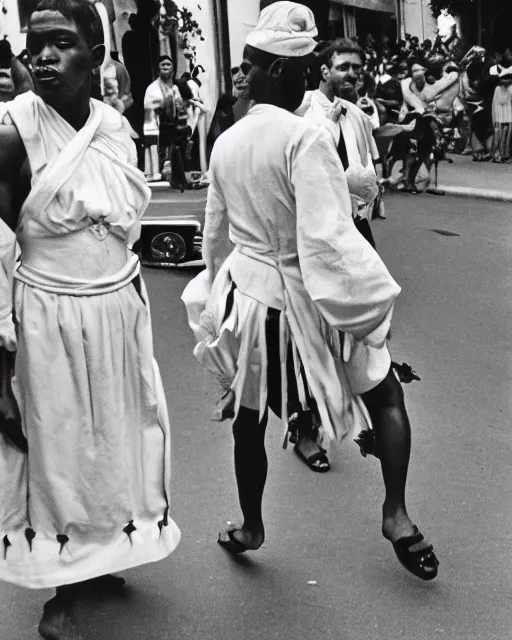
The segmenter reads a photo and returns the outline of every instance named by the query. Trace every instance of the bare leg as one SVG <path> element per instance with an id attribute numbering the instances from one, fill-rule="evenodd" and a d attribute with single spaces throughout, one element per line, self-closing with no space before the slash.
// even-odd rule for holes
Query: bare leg
<path id="1" fill-rule="evenodd" d="M 244 520 L 241 529 L 233 533 L 233 537 L 250 549 L 257 549 L 262 545 L 265 535 L 262 514 L 262 499 L 267 476 L 268 464 L 264 441 L 267 422 L 267 417 L 260 423 L 257 411 L 241 407 L 239 414 L 233 425 L 235 470 L 240 504 Z"/>
<path id="2" fill-rule="evenodd" d="M 504 127 L 502 135 L 503 135 L 503 143 L 502 158 L 507 161 L 510 157 L 510 153 L 511 131 L 511 125 L 507 123 Z"/>
<path id="3" fill-rule="evenodd" d="M 495 124 L 493 143 L 492 148 L 493 158 L 496 162 L 500 160 L 500 151 L 501 143 L 500 145 L 501 137 L 501 127 L 498 123 L 496 126 Z"/>
<path id="4" fill-rule="evenodd" d="M 411 445 L 411 436 L 410 425 L 404 402 L 403 389 L 391 370 L 386 379 L 374 389 L 363 395 L 363 399 L 369 411 L 375 432 L 377 452 L 381 465 L 386 494 L 383 509 L 383 520 L 382 527 L 383 535 L 393 542 L 403 537 L 413 535 L 414 527 L 407 513 L 405 501 L 405 492 Z"/>

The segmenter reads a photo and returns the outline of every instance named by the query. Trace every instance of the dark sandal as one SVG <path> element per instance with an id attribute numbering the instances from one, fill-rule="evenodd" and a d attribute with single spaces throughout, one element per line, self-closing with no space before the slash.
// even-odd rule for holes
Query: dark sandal
<path id="1" fill-rule="evenodd" d="M 433 546 L 425 541 L 424 537 L 415 525 L 413 535 L 402 538 L 392 544 L 398 559 L 403 566 L 410 572 L 419 578 L 425 580 L 431 580 L 437 577 L 439 562 L 434 552 Z"/>
<path id="2" fill-rule="evenodd" d="M 313 471 L 319 473 L 325 473 L 331 470 L 329 461 L 326 455 L 325 451 L 320 451 L 315 453 L 308 457 L 306 457 L 298 447 L 298 445 L 294 446 L 294 451 L 299 458 Z M 320 463 L 320 466 L 314 463 Z"/>
<path id="3" fill-rule="evenodd" d="M 228 523 L 228 527 L 219 533 L 218 539 L 217 541 L 219 545 L 232 554 L 240 554 L 249 551 L 256 551 L 259 547 L 254 549 L 247 546 L 234 537 L 234 533 L 240 530 L 241 526 L 236 524 Z"/>

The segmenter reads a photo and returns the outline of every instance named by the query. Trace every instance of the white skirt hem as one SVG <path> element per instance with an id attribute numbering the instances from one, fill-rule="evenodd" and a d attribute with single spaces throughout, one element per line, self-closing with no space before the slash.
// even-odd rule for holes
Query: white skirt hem
<path id="1" fill-rule="evenodd" d="M 168 519 L 168 524 L 160 531 L 157 523 L 145 523 L 135 522 L 136 530 L 129 535 L 124 532 L 109 544 L 77 545 L 74 549 L 67 543 L 59 554 L 59 543 L 52 540 L 35 538 L 32 542 L 32 550 L 30 551 L 23 529 L 8 535 L 9 543 L 4 557 L 0 557 L 0 580 L 12 583 L 22 587 L 33 589 L 53 588 L 85 581 L 98 577 L 162 560 L 171 554 L 179 543 L 181 536 L 180 530 L 173 520 Z M 72 554 L 75 549 L 78 555 Z"/>

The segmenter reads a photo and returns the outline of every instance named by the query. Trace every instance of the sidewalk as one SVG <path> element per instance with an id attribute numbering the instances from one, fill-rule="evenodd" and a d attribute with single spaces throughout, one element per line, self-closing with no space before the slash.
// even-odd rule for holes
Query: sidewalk
<path id="1" fill-rule="evenodd" d="M 437 191 L 435 187 L 435 179 L 433 169 L 431 186 L 427 191 L 431 193 L 506 202 L 512 202 L 512 164 L 495 164 L 491 162 L 480 163 L 472 162 L 472 156 L 450 155 L 454 162 L 450 164 L 446 161 L 439 163 L 438 184 Z M 171 190 L 167 182 L 149 183 L 156 200 L 172 202 L 188 202 L 195 203 L 205 201 L 207 190 L 180 192 L 175 190 Z"/>
<path id="2" fill-rule="evenodd" d="M 438 184 L 438 190 L 448 195 L 478 198 L 508 202 L 512 202 L 512 164 L 495 164 L 491 162 L 473 162 L 471 156 L 451 155 L 454 164 L 443 162 L 439 163 Z M 434 175 L 432 175 L 431 187 L 428 191 L 433 192 L 434 184 Z"/>

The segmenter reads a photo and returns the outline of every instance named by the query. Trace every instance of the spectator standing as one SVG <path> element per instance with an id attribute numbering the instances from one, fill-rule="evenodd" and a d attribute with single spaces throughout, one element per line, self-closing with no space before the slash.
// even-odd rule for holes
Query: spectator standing
<path id="1" fill-rule="evenodd" d="M 119 53 L 116 51 L 111 51 L 110 55 L 111 59 L 110 63 L 105 70 L 105 79 L 109 79 L 117 90 L 119 98 L 123 104 L 123 113 L 131 107 L 134 102 L 131 90 L 131 80 L 127 69 L 125 65 L 119 61 Z"/>
<path id="2" fill-rule="evenodd" d="M 144 107 L 144 98 L 147 87 L 156 78 L 160 51 L 160 46 L 158 34 L 156 28 L 159 22 L 160 2 L 156 0 L 137 0 L 137 14 L 130 14 L 129 23 L 131 30 L 126 32 L 122 40 L 122 48 L 123 58 L 131 83 L 131 93 L 134 101 L 130 108 L 126 107 L 125 115 L 140 139 L 138 146 L 138 163 L 141 170 L 145 169 L 144 120 L 145 116 Z"/>
<path id="3" fill-rule="evenodd" d="M 186 83 L 188 99 L 186 99 L 187 116 L 187 123 L 191 132 L 191 136 L 187 146 L 187 157 L 191 171 L 204 173 L 207 169 L 206 162 L 205 144 L 206 140 L 204 140 L 206 123 L 203 122 L 207 109 L 202 99 L 200 91 L 201 83 L 197 76 L 201 67 L 197 67 L 194 75 L 189 72 L 184 73 L 181 77 L 180 80 Z M 183 93 L 180 88 L 183 97 L 185 100 Z"/>
<path id="4" fill-rule="evenodd" d="M 504 54 L 502 64 L 498 64 L 491 68 L 490 73 L 491 76 L 498 79 L 498 84 L 494 91 L 492 106 L 492 111 L 495 135 L 494 146 L 494 154 L 493 161 L 498 163 L 510 161 L 511 145 L 512 117 L 512 49 L 507 49 Z"/>
<path id="5" fill-rule="evenodd" d="M 465 103 L 467 112 L 470 119 L 471 133 L 471 146 L 473 153 L 474 162 L 490 161 L 492 155 L 493 135 L 494 131 L 492 116 L 492 103 L 494 87 L 494 82 L 490 74 L 489 56 L 485 50 L 480 47 L 473 47 L 466 55 L 461 64 L 463 71 L 461 82 L 461 95 Z"/>
<path id="6" fill-rule="evenodd" d="M 170 56 L 164 55 L 159 58 L 159 77 L 147 87 L 144 99 L 145 118 L 144 125 L 144 135 L 150 137 L 146 142 L 146 151 L 149 146 L 150 168 L 146 167 L 146 175 L 153 175 L 153 179 L 161 177 L 160 171 L 155 171 L 154 135 L 158 136 L 158 149 L 160 158 L 157 166 L 163 165 L 163 172 L 171 174 L 171 154 L 176 124 L 177 105 L 181 100 L 181 95 L 173 80 L 174 66 Z"/>
<path id="7" fill-rule="evenodd" d="M 231 69 L 232 89 L 220 96 L 208 136 L 208 148 L 210 153 L 217 138 L 246 114 L 250 107 L 251 101 L 248 95 L 248 88 L 243 71 L 240 66 L 236 66 Z"/>

